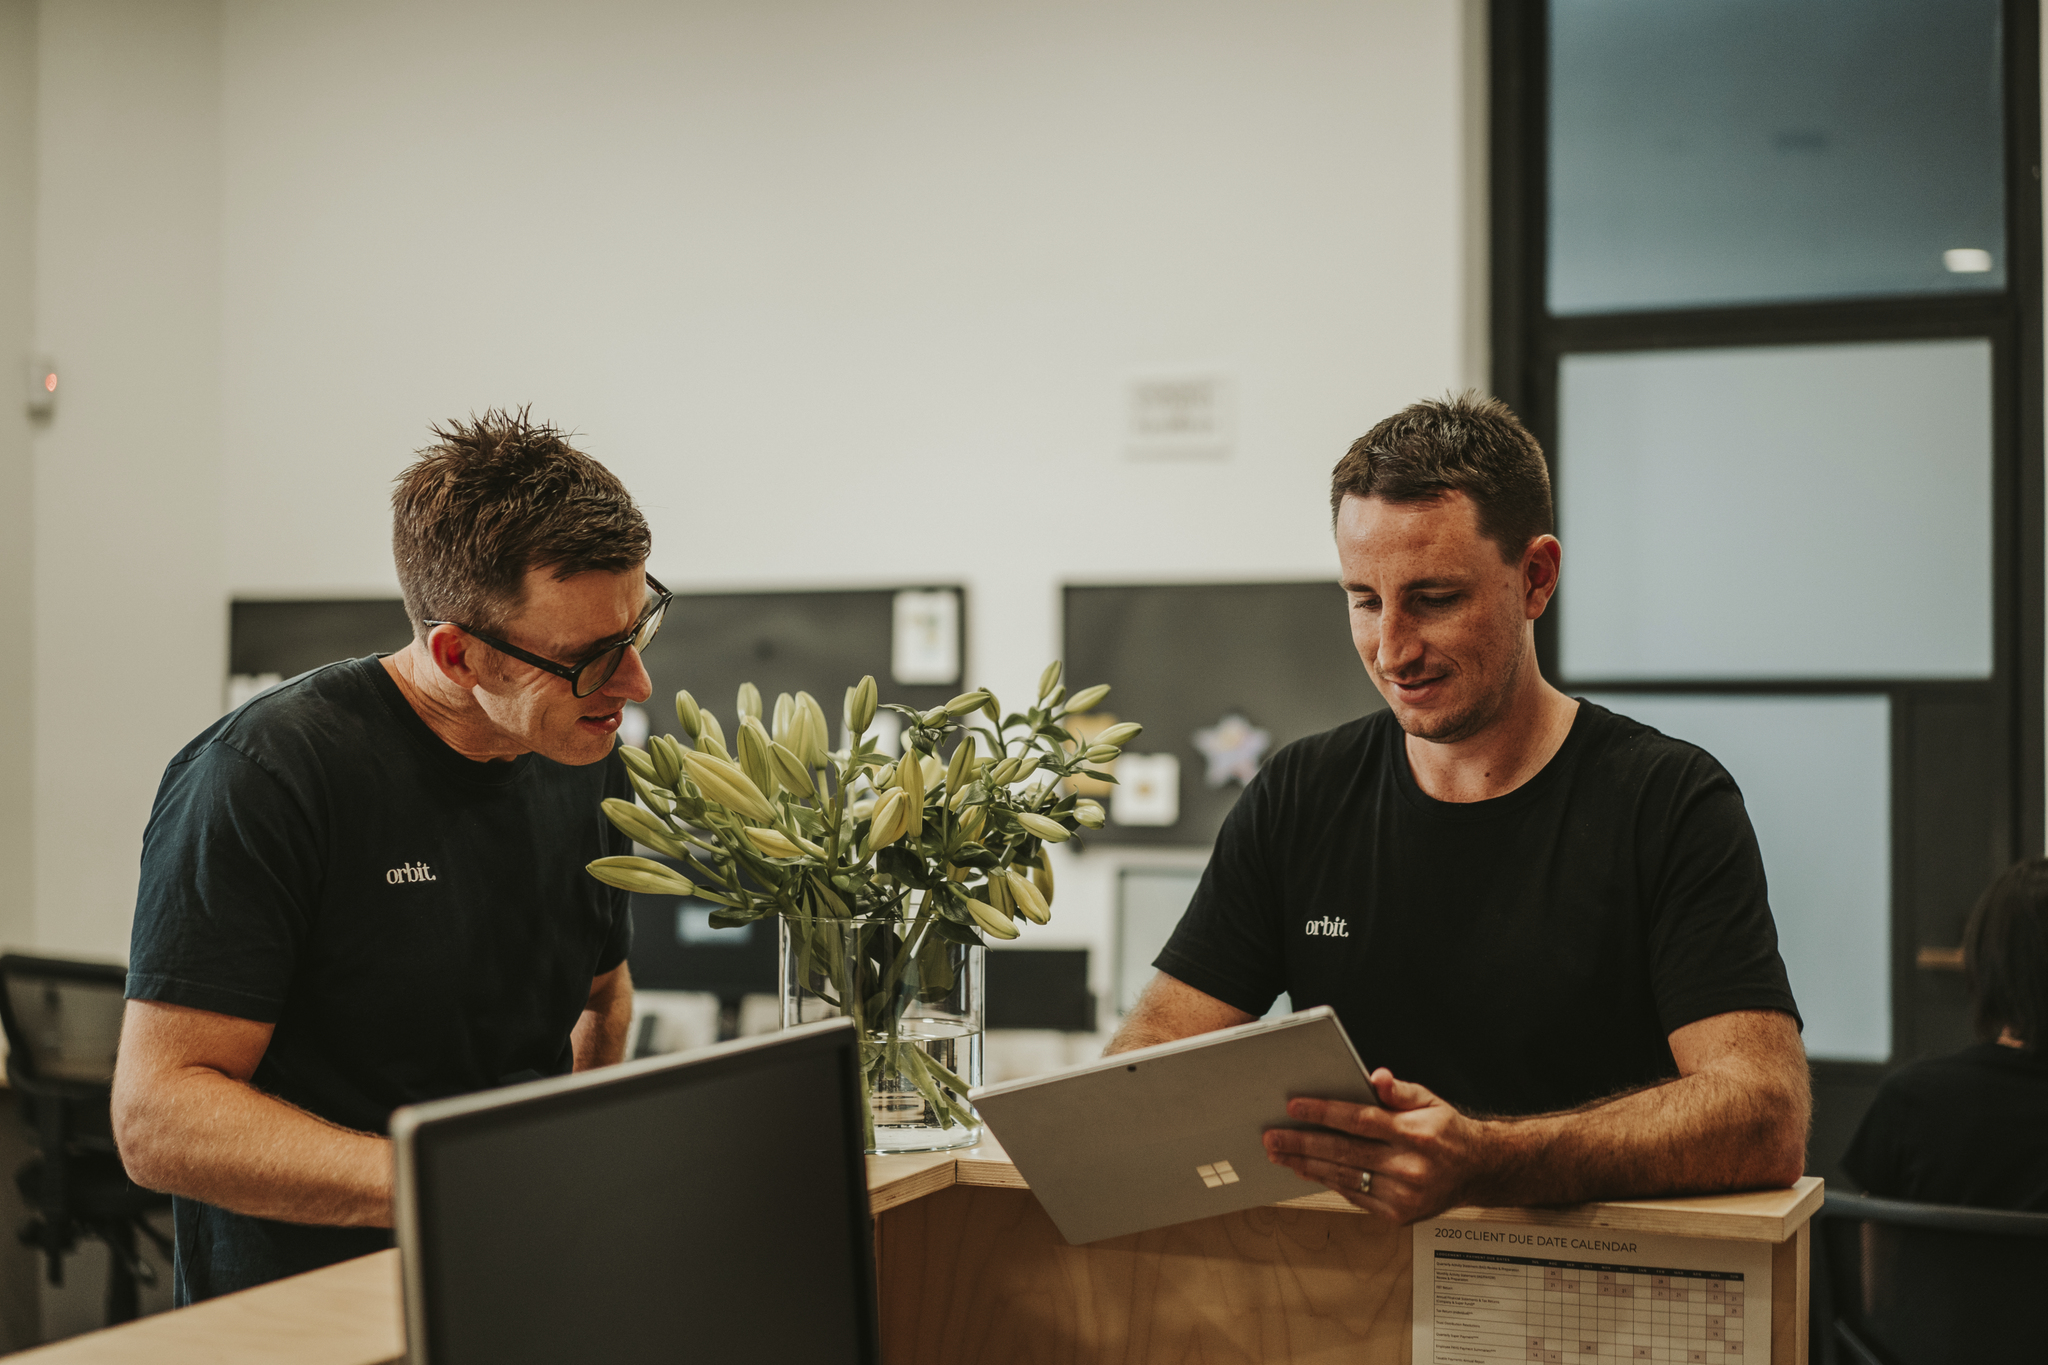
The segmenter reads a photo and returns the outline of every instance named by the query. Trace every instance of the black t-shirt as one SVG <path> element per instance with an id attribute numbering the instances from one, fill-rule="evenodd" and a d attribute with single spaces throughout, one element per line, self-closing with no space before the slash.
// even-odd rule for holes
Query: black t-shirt
<path id="1" fill-rule="evenodd" d="M 472 762 L 449 748 L 425 724 L 375 657 L 317 668 L 258 697 L 207 729 L 169 763 L 146 830 L 126 992 L 130 998 L 186 1006 L 276 1025 L 254 1085 L 347 1128 L 383 1133 L 394 1107 L 570 1070 L 570 1037 L 596 977 L 625 960 L 632 930 L 626 895 L 589 877 L 586 862 L 631 849 L 600 813 L 602 798 L 629 792 L 619 759 L 574 768 L 531 754 L 506 762 Z M 291 1226 L 177 1200 L 179 1300 L 209 1297 L 390 1245 L 388 1232 Z"/>
<path id="2" fill-rule="evenodd" d="M 2048 1213 L 2048 1055 L 1986 1042 L 1950 1056 L 1916 1062 L 1886 1077 L 1843 1159 L 1843 1166 L 1868 1194 L 1920 1202 Z"/>
<path id="3" fill-rule="evenodd" d="M 1733 1010 L 1796 1010 L 1779 955 L 1757 843 L 1733 779 L 1704 751 L 1582 700 L 1566 743 L 1535 777 L 1506 796 L 1468 804 L 1436 801 L 1416 785 L 1393 714 L 1384 711 L 1284 747 L 1252 780 L 1230 814 L 1190 907 L 1154 966 L 1237 1009 L 1261 1015 L 1284 990 L 1296 1008 L 1332 1005 L 1368 1066 L 1384 1066 L 1468 1111 L 1506 1115 L 1557 1111 L 1677 1075 L 1666 1036 L 1680 1026 Z"/>

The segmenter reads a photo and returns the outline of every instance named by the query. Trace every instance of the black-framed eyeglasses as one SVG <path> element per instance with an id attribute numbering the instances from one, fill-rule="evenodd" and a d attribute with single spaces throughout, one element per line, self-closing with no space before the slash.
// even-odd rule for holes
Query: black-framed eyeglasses
<path id="1" fill-rule="evenodd" d="M 429 626 L 451 625 L 507 655 L 569 681 L 575 698 L 587 697 L 603 687 L 616 672 L 628 647 L 643 651 L 656 635 L 673 595 L 649 573 L 646 577 L 651 599 L 632 629 L 621 636 L 599 644 L 593 652 L 578 663 L 564 664 L 537 655 L 458 622 L 430 619 L 422 621 Z"/>

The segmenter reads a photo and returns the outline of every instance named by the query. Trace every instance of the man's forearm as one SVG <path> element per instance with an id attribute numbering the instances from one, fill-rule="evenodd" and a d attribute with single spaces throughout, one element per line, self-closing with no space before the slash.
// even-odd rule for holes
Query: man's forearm
<path id="1" fill-rule="evenodd" d="M 215 1070 L 194 1067 L 166 1073 L 126 1098 L 120 1134 L 121 1154 L 132 1179 L 143 1186 L 197 1200 L 246 1215 L 310 1225 L 388 1227 L 392 1224 L 392 1153 L 388 1139 L 340 1127 Z"/>
<path id="2" fill-rule="evenodd" d="M 628 1035 L 633 1012 L 631 984 L 623 984 L 591 999 L 572 1031 L 572 1051 L 574 1070 L 582 1071 L 613 1064 L 625 1059 Z"/>
<path id="3" fill-rule="evenodd" d="M 1112 1055 L 1250 1022 L 1256 1017 L 1212 997 L 1161 972 L 1156 973 L 1116 1031 L 1104 1055 Z"/>
<path id="4" fill-rule="evenodd" d="M 1172 1028 L 1167 1022 L 1135 1010 L 1122 1021 L 1104 1052 L 1105 1056 L 1112 1055 L 1175 1040 L 1183 1035 Z"/>
<path id="5" fill-rule="evenodd" d="M 1287 1113 L 1303 1128 L 1273 1127 L 1264 1134 L 1268 1156 L 1372 1213 L 1407 1224 L 1457 1205 L 1555 1204 L 1790 1185 L 1801 1176 L 1811 1104 L 1809 1072 L 1794 1018 L 1775 1010 L 1729 1011 L 1673 1029 L 1668 1038 L 1680 1078 L 1563 1113 L 1498 1121 L 1465 1114 L 1423 1086 L 1380 1068 L 1372 1073 L 1376 1105 L 1302 1097 L 1288 1101 Z"/>
<path id="6" fill-rule="evenodd" d="M 1465 1202 L 1502 1206 L 1547 1204 L 1788 1185 L 1802 1173 L 1809 1102 L 1804 1085 L 1759 1083 L 1756 1078 L 1709 1070 L 1569 1113 L 1485 1123 L 1497 1158 L 1463 1195 Z"/>

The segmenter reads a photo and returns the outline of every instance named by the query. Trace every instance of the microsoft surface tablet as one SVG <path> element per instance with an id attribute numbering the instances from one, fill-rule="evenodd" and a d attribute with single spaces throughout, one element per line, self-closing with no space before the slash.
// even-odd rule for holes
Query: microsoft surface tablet
<path id="1" fill-rule="evenodd" d="M 1117 1055 L 1080 1067 L 972 1092 L 976 1108 L 1067 1241 L 1080 1244 L 1312 1194 L 1319 1188 L 1267 1159 L 1260 1135 L 1271 1127 L 1310 1127 L 1287 1118 L 1287 1100 L 1304 1096 L 1377 1104 L 1367 1072 L 1332 1009 L 1323 1007 Z"/>
<path id="2" fill-rule="evenodd" d="M 872 1237 L 861 1138 L 856 1030 L 836 1020 L 727 1044 L 398 1110 L 393 1121 L 409 1365 L 518 1365 L 590 1360 L 616 1365 L 682 1361 L 877 1363 Z"/>

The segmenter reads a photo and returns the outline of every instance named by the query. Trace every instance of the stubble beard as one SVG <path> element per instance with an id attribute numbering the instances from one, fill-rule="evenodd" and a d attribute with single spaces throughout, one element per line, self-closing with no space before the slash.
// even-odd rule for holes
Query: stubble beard
<path id="1" fill-rule="evenodd" d="M 1494 724 L 1507 709 L 1516 687 L 1525 650 L 1518 648 L 1510 653 L 1498 685 L 1474 699 L 1463 709 L 1433 718 L 1413 715 L 1406 717 L 1395 707 L 1395 718 L 1406 735 L 1437 744 L 1456 744 L 1475 737 Z"/>
<path id="2" fill-rule="evenodd" d="M 566 766 L 584 766 L 601 761 L 610 755 L 620 741 L 616 730 L 601 738 L 584 734 L 576 725 L 581 713 L 566 720 L 566 732 L 560 736 L 560 744 L 553 746 L 553 752 L 536 746 L 536 751 Z"/>

